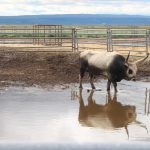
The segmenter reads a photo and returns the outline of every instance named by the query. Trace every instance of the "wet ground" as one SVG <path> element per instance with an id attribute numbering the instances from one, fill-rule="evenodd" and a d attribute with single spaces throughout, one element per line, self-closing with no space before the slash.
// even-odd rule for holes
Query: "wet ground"
<path id="1" fill-rule="evenodd" d="M 6 48 L 1 47 L 0 50 L 0 81 L 4 82 L 0 82 L 0 86 L 5 86 L 6 84 L 10 85 L 12 85 L 8 83 L 15 82 L 20 82 L 27 86 L 39 85 L 40 86 L 61 84 L 78 83 L 79 65 L 79 53 L 62 53 L 34 52 L 19 52 L 15 49 L 11 48 Z M 141 63 L 138 67 L 137 80 L 150 82 L 150 59 L 149 57 L 145 63 Z M 88 79 L 88 75 L 87 78 L 84 78 L 84 82 L 89 82 Z M 103 79 L 105 78 L 103 77 L 99 77 Z"/>
<path id="2" fill-rule="evenodd" d="M 82 91 L 78 89 L 79 59 L 78 61 L 79 54 L 74 54 L 70 53 L 64 54 L 36 53 L 26 52 L 22 53 L 1 51 L 0 54 L 0 149 L 12 149 L 16 150 L 25 149 L 60 149 L 61 146 L 64 149 L 94 149 L 105 148 L 109 149 L 113 147 L 115 149 L 131 148 L 135 147 L 138 149 L 140 147 L 149 148 L 150 134 L 150 95 L 149 97 L 150 91 L 150 63 L 149 61 L 139 66 L 139 71 L 137 77 L 138 82 L 121 81 L 118 85 L 119 92 L 114 96 L 113 89 L 109 95 L 106 91 L 106 81 L 101 77 L 100 81 L 96 83 L 97 90 L 93 91 L 89 89 L 88 78 L 85 77 Z M 21 142 L 21 147 L 17 145 Z M 69 142 L 69 147 L 65 145 Z"/>
<path id="3" fill-rule="evenodd" d="M 65 86 L 59 86 L 42 88 L 37 86 L 31 87 L 14 86 L 4 87 L 0 89 L 0 142 L 4 142 L 8 143 L 15 142 L 56 142 L 61 143 L 65 142 L 76 143 L 88 143 L 111 142 L 116 141 L 114 142 L 143 141 L 150 141 L 150 115 L 149 117 L 150 109 L 149 94 L 150 84 L 145 82 L 128 82 L 124 81 L 118 85 L 119 92 L 114 96 L 112 89 L 110 96 L 106 91 L 106 80 L 96 83 L 97 90 L 93 91 L 89 89 L 90 85 L 85 83 L 82 91 L 78 89 L 78 84 L 71 84 L 69 88 Z"/>

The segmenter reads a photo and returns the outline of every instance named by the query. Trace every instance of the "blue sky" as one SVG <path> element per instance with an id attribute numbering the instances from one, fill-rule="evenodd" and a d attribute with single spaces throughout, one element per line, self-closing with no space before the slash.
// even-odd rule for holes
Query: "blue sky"
<path id="1" fill-rule="evenodd" d="M 141 15 L 150 15 L 150 0 L 0 0 L 0 16 L 19 15 L 30 15 L 49 14 L 120 14 Z"/>

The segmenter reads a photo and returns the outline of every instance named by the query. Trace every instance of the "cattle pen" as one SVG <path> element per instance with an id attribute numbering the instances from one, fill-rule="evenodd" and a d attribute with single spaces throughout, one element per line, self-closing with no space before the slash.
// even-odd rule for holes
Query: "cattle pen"
<path id="1" fill-rule="evenodd" d="M 150 134 L 146 132 L 150 130 L 150 65 L 149 58 L 138 66 L 138 72 L 136 78 L 136 82 L 123 80 L 118 85 L 118 94 L 114 93 L 113 89 L 110 85 L 110 93 L 107 92 L 107 77 L 100 75 L 94 79 L 95 90 L 91 89 L 88 72 L 86 73 L 83 82 L 83 89 L 79 89 L 79 76 L 80 68 L 79 55 L 81 51 L 92 50 L 105 51 L 109 55 L 113 51 L 117 51 L 124 55 L 127 63 L 127 55 L 130 50 L 132 56 L 137 56 L 134 58 L 131 57 L 130 62 L 143 59 L 149 53 L 150 39 L 150 33 L 148 28 L 127 27 L 123 27 L 79 26 L 49 25 L 38 24 L 34 25 L 0 25 L 0 90 L 1 98 L 0 103 L 1 111 L 0 115 L 1 121 L 1 141 L 0 148 L 14 148 L 25 149 L 16 143 L 22 144 L 24 142 L 23 146 L 34 143 L 44 149 L 39 143 L 47 143 L 51 146 L 55 143 L 58 148 L 60 143 L 66 142 L 73 143 L 76 149 L 78 144 L 83 143 L 84 148 L 89 148 L 90 145 L 85 145 L 91 143 L 102 146 L 103 141 L 109 146 L 110 142 L 118 144 L 120 141 L 129 142 L 137 141 L 140 146 L 139 140 L 146 142 L 150 140 Z M 126 63 L 121 67 L 126 68 Z M 129 144 L 125 144 L 119 147 L 124 146 Z M 149 146 L 144 143 L 147 148 Z"/>
<path id="2" fill-rule="evenodd" d="M 112 51 L 118 51 L 123 54 L 126 55 L 129 50 L 132 56 L 143 57 L 149 53 L 150 39 L 150 28 L 126 27 L 119 27 L 121 28 L 107 26 L 105 27 L 88 27 L 84 26 L 78 27 L 70 27 L 62 25 L 35 24 L 33 25 L 0 25 L 0 47 L 14 47 L 19 49 L 19 51 L 34 51 L 45 52 L 43 51 L 50 52 L 76 52 L 86 50 L 105 50 L 109 52 Z"/>

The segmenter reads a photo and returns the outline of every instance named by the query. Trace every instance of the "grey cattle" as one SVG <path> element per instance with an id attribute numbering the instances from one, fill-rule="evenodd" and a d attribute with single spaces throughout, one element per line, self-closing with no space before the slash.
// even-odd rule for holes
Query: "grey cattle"
<path id="1" fill-rule="evenodd" d="M 85 51 L 80 53 L 80 71 L 79 78 L 80 86 L 78 87 L 82 88 L 82 79 L 84 76 L 85 72 L 87 72 L 89 73 L 90 81 L 92 89 L 95 89 L 95 87 L 93 83 L 93 77 L 97 75 L 104 75 L 108 78 L 107 87 L 107 91 L 110 91 L 110 86 L 112 82 L 113 85 L 116 93 L 117 91 L 117 82 L 119 82 L 123 79 L 128 80 L 135 80 L 135 79 L 137 72 L 137 64 L 145 60 L 148 56 L 137 61 L 130 63 L 128 61 L 130 54 L 130 52 L 127 57 L 127 58 L 116 52 L 107 52 L 101 51 L 103 52 L 95 51 Z"/>

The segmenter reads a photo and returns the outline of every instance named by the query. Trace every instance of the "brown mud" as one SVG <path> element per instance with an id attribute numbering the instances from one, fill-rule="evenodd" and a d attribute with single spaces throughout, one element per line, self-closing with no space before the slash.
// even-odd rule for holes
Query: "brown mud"
<path id="1" fill-rule="evenodd" d="M 34 52 L 18 52 L 14 50 L 9 51 L 9 48 L 0 48 L 0 82 L 1 86 L 13 82 L 19 82 L 29 86 L 36 85 L 42 86 L 46 85 L 50 85 L 76 83 L 78 82 L 79 66 L 79 53 L 62 53 Z M 146 61 L 146 62 L 141 64 L 138 66 L 139 70 L 137 76 L 137 80 L 140 80 L 150 82 L 150 61 Z M 87 80 L 88 75 L 85 79 L 86 82 Z"/>

